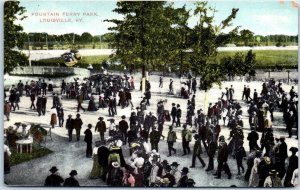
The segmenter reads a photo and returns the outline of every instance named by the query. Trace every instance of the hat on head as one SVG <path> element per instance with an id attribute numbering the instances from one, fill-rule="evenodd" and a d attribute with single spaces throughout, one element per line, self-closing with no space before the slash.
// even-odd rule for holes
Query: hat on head
<path id="1" fill-rule="evenodd" d="M 69 174 L 70 176 L 74 176 L 77 175 L 77 171 L 76 170 L 72 170 Z"/>
<path id="2" fill-rule="evenodd" d="M 56 168 L 58 167 L 54 166 L 49 170 L 51 173 L 54 173 L 59 170 Z"/>
<path id="3" fill-rule="evenodd" d="M 279 138 L 284 140 L 286 138 L 283 136 L 279 136 L 281 137 Z"/>
<path id="4" fill-rule="evenodd" d="M 71 113 L 70 115 L 69 113 L 68 117 L 72 117 Z"/>
<path id="5" fill-rule="evenodd" d="M 183 167 L 183 169 L 181 171 L 186 174 L 189 173 L 189 169 L 187 167 Z"/>
<path id="6" fill-rule="evenodd" d="M 124 119 L 127 117 L 124 115 L 122 115 L 121 118 Z"/>
<path id="7" fill-rule="evenodd" d="M 167 160 L 163 160 L 161 163 L 161 164 L 166 165 L 168 165 L 168 161 Z"/>
<path id="8" fill-rule="evenodd" d="M 196 133 L 194 136 L 195 139 L 198 139 L 199 137 L 198 133 L 197 135 Z"/>
<path id="9" fill-rule="evenodd" d="M 21 125 L 21 122 L 16 122 L 15 125 Z"/>
<path id="10" fill-rule="evenodd" d="M 177 103 L 177 107 L 180 107 L 179 103 L 178 105 Z"/>
<path id="11" fill-rule="evenodd" d="M 102 121 L 104 118 L 102 117 L 100 117 L 97 119 Z"/>
<path id="12" fill-rule="evenodd" d="M 75 115 L 78 117 L 80 117 L 80 114 L 78 113 Z"/>
<path id="13" fill-rule="evenodd" d="M 89 129 L 92 128 L 92 124 L 88 124 L 88 126 L 87 126 Z"/>
<path id="14" fill-rule="evenodd" d="M 173 103 L 172 102 L 172 106 L 175 106 L 177 104 Z"/>
<path id="15" fill-rule="evenodd" d="M 294 147 L 291 147 L 289 150 L 289 151 L 294 152 L 298 152 L 298 148 Z"/>
<path id="16" fill-rule="evenodd" d="M 171 166 L 170 165 L 166 165 L 165 169 L 168 173 L 169 172 L 171 171 Z"/>
<path id="17" fill-rule="evenodd" d="M 120 167 L 120 164 L 117 162 L 112 162 L 112 166 L 116 168 Z"/>
<path id="18" fill-rule="evenodd" d="M 185 128 L 188 126 L 185 124 L 184 123 L 182 127 Z"/>
<path id="19" fill-rule="evenodd" d="M 170 165 L 172 166 L 176 166 L 176 167 L 180 165 L 181 164 L 176 163 L 178 162 L 174 162 Z"/>
<path id="20" fill-rule="evenodd" d="M 136 107 L 136 110 L 140 109 L 140 107 Z"/>
<path id="21" fill-rule="evenodd" d="M 25 128 L 26 127 L 28 126 L 25 124 L 20 125 Z"/>

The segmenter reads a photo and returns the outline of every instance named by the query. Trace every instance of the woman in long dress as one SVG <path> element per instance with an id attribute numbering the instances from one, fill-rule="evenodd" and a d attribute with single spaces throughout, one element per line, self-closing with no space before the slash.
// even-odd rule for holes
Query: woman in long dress
<path id="1" fill-rule="evenodd" d="M 259 177 L 258 170 L 258 166 L 261 161 L 261 152 L 257 152 L 256 154 L 256 158 L 254 160 L 254 164 L 252 168 L 251 173 L 249 180 L 249 187 L 258 187 L 259 183 Z"/>
<path id="2" fill-rule="evenodd" d="M 4 145 L 4 174 L 6 174 L 10 173 L 10 163 L 9 158 L 11 154 L 9 147 L 5 144 Z"/>
<path id="3" fill-rule="evenodd" d="M 52 128 L 56 127 L 54 126 L 57 125 L 57 113 L 56 108 L 52 108 L 50 112 L 51 113 L 50 124 L 52 127 Z"/>
<path id="4" fill-rule="evenodd" d="M 91 179 L 96 179 L 101 177 L 103 173 L 103 166 L 102 168 L 100 164 L 99 166 L 98 155 L 98 148 L 100 147 L 95 147 L 93 150 L 93 167 L 91 171 L 91 173 L 89 177 Z"/>

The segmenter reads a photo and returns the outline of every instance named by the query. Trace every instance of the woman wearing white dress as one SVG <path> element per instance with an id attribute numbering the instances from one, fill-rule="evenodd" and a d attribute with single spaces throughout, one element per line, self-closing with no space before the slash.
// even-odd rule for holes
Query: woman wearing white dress
<path id="1" fill-rule="evenodd" d="M 258 187 L 259 183 L 259 177 L 258 170 L 258 166 L 261 161 L 261 152 L 257 152 L 256 154 L 256 158 L 254 160 L 254 164 L 252 168 L 249 180 L 249 187 Z"/>

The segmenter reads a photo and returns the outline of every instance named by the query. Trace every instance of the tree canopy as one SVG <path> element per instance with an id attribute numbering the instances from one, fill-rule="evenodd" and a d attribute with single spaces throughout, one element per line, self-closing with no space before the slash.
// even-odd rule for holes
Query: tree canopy
<path id="1" fill-rule="evenodd" d="M 21 3 L 18 1 L 6 1 L 4 4 L 4 73 L 6 73 L 12 71 L 16 66 L 21 65 L 25 65 L 27 62 L 27 57 L 18 50 L 16 50 L 20 48 L 23 46 L 24 42 L 24 38 L 23 27 L 16 23 L 15 21 L 25 19 L 25 16 L 22 15 L 26 12 L 25 8 L 19 5 Z"/>

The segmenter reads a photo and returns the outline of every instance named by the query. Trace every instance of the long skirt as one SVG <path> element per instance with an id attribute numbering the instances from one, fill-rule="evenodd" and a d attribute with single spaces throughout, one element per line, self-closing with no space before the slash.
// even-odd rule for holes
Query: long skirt
<path id="1" fill-rule="evenodd" d="M 104 170 L 103 172 L 103 167 L 99 164 L 98 159 L 98 155 L 94 155 L 93 158 L 93 167 L 91 173 L 89 177 L 91 179 L 95 179 L 100 178 L 103 174 Z"/>
<path id="2" fill-rule="evenodd" d="M 51 125 L 56 125 L 57 123 L 57 117 L 55 113 L 54 112 L 51 116 L 50 126 Z"/>

